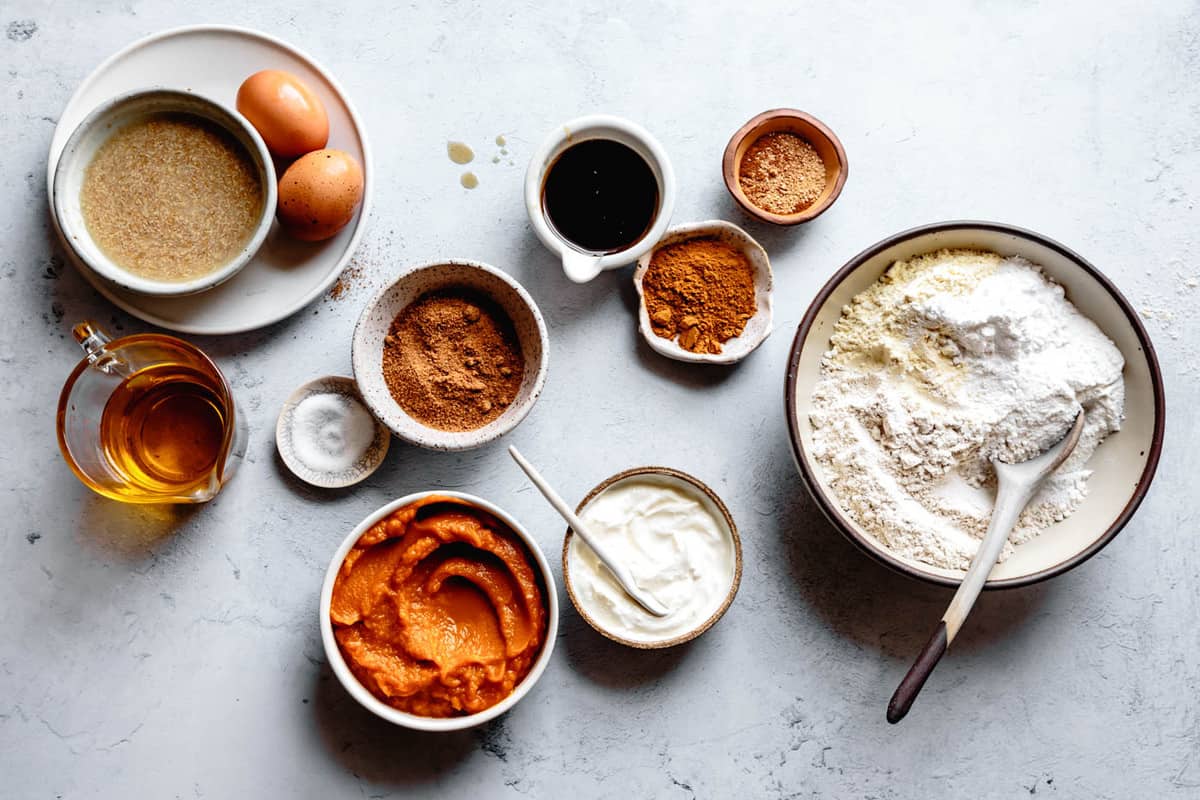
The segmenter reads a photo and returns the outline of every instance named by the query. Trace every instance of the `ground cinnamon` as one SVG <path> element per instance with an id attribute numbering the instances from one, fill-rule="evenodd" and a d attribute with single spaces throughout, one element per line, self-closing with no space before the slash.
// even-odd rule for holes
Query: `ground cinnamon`
<path id="1" fill-rule="evenodd" d="M 653 331 L 659 337 L 678 340 L 680 347 L 691 352 L 715 354 L 722 352 L 722 343 L 740 335 L 757 308 L 753 265 L 741 250 L 714 237 L 704 237 L 689 240 L 661 248 L 655 252 L 642 281 L 644 300 Z"/>
<path id="2" fill-rule="evenodd" d="M 498 304 L 481 294 L 460 288 L 427 293 L 403 309 L 392 322 L 383 347 L 383 375 L 391 395 L 410 416 L 427 426 L 450 431 L 473 430 L 497 418 L 514 401 L 524 375 L 524 360 L 514 325 Z"/>

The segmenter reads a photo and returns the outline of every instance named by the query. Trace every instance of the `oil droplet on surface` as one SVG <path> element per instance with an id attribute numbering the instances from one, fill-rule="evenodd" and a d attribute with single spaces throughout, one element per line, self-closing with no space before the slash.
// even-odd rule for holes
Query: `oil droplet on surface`
<path id="1" fill-rule="evenodd" d="M 479 183 L 477 176 L 472 172 L 469 171 L 462 174 L 460 182 L 463 187 L 469 189 L 473 189 L 477 187 Z"/>
<path id="2" fill-rule="evenodd" d="M 457 164 L 465 164 L 471 162 L 474 158 L 474 152 L 469 146 L 462 142 L 452 141 L 447 143 L 447 153 L 451 161 Z"/>
<path id="3" fill-rule="evenodd" d="M 506 144 L 506 140 L 505 136 L 501 134 L 495 137 L 495 144 L 500 147 L 504 147 Z"/>

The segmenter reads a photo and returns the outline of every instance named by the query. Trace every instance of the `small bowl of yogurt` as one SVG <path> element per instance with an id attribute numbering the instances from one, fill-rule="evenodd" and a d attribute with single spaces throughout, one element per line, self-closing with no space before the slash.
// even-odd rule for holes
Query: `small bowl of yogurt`
<path id="1" fill-rule="evenodd" d="M 668 648 L 692 640 L 711 628 L 727 611 L 739 588 L 742 569 L 741 542 L 734 520 L 721 499 L 701 481 L 676 469 L 650 466 L 626 470 L 604 480 L 587 495 L 575 510 L 608 552 L 630 570 L 638 584 L 671 610 L 665 617 L 653 617 L 628 596 L 587 545 L 568 527 L 563 547 L 563 573 L 568 595 L 580 616 L 601 635 L 627 646 L 642 649 Z"/>

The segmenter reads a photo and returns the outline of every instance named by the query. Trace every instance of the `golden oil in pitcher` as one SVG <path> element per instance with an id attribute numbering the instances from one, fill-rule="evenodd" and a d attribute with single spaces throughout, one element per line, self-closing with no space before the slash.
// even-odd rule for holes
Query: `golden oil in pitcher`
<path id="1" fill-rule="evenodd" d="M 142 369 L 121 383 L 107 401 L 101 419 L 100 432 L 101 444 L 114 468 L 124 475 L 135 491 L 185 493 L 199 483 L 207 483 L 221 455 L 228 412 L 211 377 L 190 365 L 166 363 Z"/>
<path id="2" fill-rule="evenodd" d="M 92 489 L 114 499 L 136 503 L 203 502 L 212 498 L 244 458 L 247 436 L 227 381 L 213 362 L 198 349 L 183 340 L 156 334 L 141 334 L 113 341 L 91 323 L 81 323 L 73 332 L 87 355 L 70 377 L 60 399 L 58 422 L 59 443 L 67 462 L 79 478 Z"/>

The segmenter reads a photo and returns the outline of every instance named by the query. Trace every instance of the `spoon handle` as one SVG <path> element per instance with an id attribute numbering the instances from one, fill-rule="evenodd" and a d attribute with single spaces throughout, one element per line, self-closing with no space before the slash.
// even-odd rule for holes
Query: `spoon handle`
<path id="1" fill-rule="evenodd" d="M 1036 487 L 1031 487 L 1010 479 L 1000 469 L 1001 465 L 997 465 L 999 481 L 996 501 L 988 529 L 973 559 L 948 608 L 934 632 L 897 688 L 888 705 L 886 717 L 889 723 L 895 724 L 904 718 L 930 675 L 954 639 L 979 595 L 1007 540 L 1009 534 Z"/>
<path id="2" fill-rule="evenodd" d="M 940 621 L 934 632 L 926 643 L 912 666 L 899 684 L 888 705 L 886 715 L 888 722 L 894 724 L 900 721 L 906 715 L 929 676 L 948 648 L 947 627 L 945 621 Z"/>
<path id="3" fill-rule="evenodd" d="M 595 554 L 600 561 L 614 576 L 628 594 L 645 609 L 656 616 L 664 616 L 668 611 L 652 597 L 646 597 L 638 585 L 631 572 L 618 560 L 612 558 L 602 545 L 590 533 L 587 527 L 568 505 L 514 446 L 509 446 L 509 453 L 537 488 L 574 531 Z"/>
<path id="4" fill-rule="evenodd" d="M 932 671 L 953 641 L 981 591 L 1021 513 L 1043 481 L 1069 457 L 1078 443 L 1086 421 L 1085 414 L 1081 409 L 1077 414 L 1071 427 L 1059 442 L 1039 456 L 1019 464 L 1008 464 L 993 460 L 997 481 L 997 495 L 989 526 L 968 569 L 939 625 L 894 693 L 887 710 L 887 720 L 893 724 L 899 722 L 907 713 Z"/>

